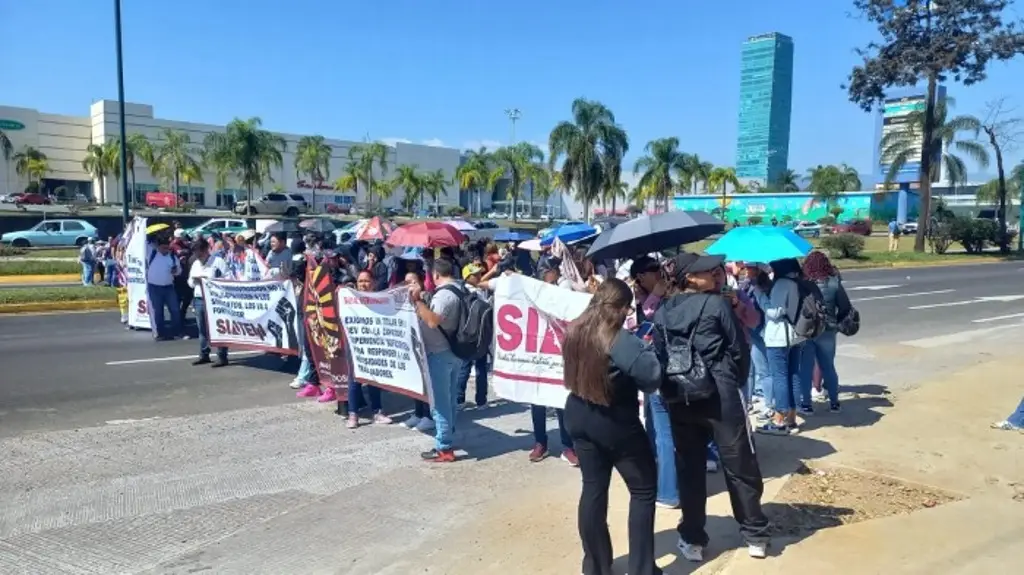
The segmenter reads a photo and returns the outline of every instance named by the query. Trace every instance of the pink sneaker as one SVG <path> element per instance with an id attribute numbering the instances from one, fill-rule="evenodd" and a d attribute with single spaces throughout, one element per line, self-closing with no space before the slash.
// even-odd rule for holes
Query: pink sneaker
<path id="1" fill-rule="evenodd" d="M 333 387 L 327 387 L 322 394 L 318 397 L 317 401 L 320 403 L 328 403 L 337 401 L 336 393 Z"/>
<path id="2" fill-rule="evenodd" d="M 296 397 L 303 398 L 309 398 L 318 397 L 321 392 L 319 386 L 310 384 L 305 386 L 301 390 L 297 392 Z"/>

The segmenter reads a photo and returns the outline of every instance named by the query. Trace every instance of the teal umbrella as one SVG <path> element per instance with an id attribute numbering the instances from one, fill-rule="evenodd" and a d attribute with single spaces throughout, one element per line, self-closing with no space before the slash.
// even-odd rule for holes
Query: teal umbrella
<path id="1" fill-rule="evenodd" d="M 812 244 L 787 228 L 759 226 L 755 227 L 740 227 L 732 229 L 707 248 L 705 252 L 710 255 L 722 255 L 729 261 L 766 263 L 783 259 L 805 257 L 813 248 Z"/>

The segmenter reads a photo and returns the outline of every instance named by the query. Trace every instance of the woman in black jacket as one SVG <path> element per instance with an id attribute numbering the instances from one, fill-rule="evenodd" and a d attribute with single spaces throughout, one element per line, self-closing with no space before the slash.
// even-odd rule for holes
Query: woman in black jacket
<path id="1" fill-rule="evenodd" d="M 735 294 L 724 291 L 726 276 L 722 257 L 680 253 L 672 262 L 676 294 L 662 302 L 654 317 L 654 347 L 663 364 L 668 361 L 667 338 L 678 351 L 676 344 L 687 341 L 702 360 L 713 381 L 710 398 L 689 400 L 678 394 L 671 379 L 666 381 L 661 391 L 667 402 L 675 447 L 683 518 L 678 527 L 680 552 L 690 561 L 702 561 L 704 547 L 709 543 L 706 531 L 706 447 L 712 438 L 719 449 L 720 461 L 734 514 L 752 557 L 761 558 L 766 556 L 769 523 L 762 510 L 760 500 L 763 490 L 762 477 L 755 454 L 741 388 L 747 381 L 750 359 L 750 350 L 732 308 L 739 304 Z"/>
<path id="2" fill-rule="evenodd" d="M 607 523 L 608 492 L 612 469 L 618 470 L 630 493 L 628 528 L 629 550 L 628 572 L 633 575 L 657 575 L 661 573 L 654 560 L 654 527 L 657 475 L 653 449 L 639 417 L 638 392 L 653 392 L 659 388 L 663 370 L 652 349 L 640 339 L 621 328 L 632 306 L 633 293 L 626 283 L 613 277 L 600 285 L 586 309 L 569 327 L 563 347 L 565 385 L 571 391 L 564 410 L 564 422 L 575 447 L 583 482 L 578 511 L 578 527 L 584 551 L 583 575 L 611 575 L 613 555 Z"/>

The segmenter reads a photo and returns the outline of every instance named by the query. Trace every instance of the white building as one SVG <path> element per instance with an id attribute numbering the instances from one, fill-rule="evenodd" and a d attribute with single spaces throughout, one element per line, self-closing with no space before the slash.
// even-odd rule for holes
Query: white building
<path id="1" fill-rule="evenodd" d="M 16 152 L 27 146 L 37 149 L 47 156 L 49 171 L 43 179 L 43 188 L 50 192 L 63 185 L 69 194 L 81 193 L 100 203 L 122 203 L 117 179 L 107 176 L 102 185 L 82 168 L 88 144 L 100 144 L 119 137 L 118 105 L 116 101 L 102 100 L 91 104 L 88 116 L 78 117 L 48 114 L 34 109 L 0 106 L 0 128 L 11 140 Z M 156 118 L 152 106 L 125 102 L 126 135 L 141 133 L 157 146 L 162 140 L 161 135 L 166 128 L 187 134 L 198 152 L 207 133 L 224 131 L 224 127 Z M 389 177 L 397 165 L 415 165 L 423 172 L 441 169 L 452 182 L 461 159 L 458 149 L 398 143 L 391 150 L 387 163 L 389 174 L 376 173 L 375 178 Z M 350 149 L 362 142 L 328 139 L 327 143 L 333 150 L 328 179 L 316 193 L 316 204 L 321 211 L 329 204 L 364 204 L 368 199 L 361 185 L 355 198 L 350 191 L 336 191 L 329 184 L 343 174 Z M 245 199 L 247 192 L 236 182 L 229 182 L 226 189 L 215 189 L 213 172 L 204 174 L 203 182 L 179 183 L 179 195 L 198 205 L 209 207 L 224 206 Z M 294 168 L 294 155 L 300 135 L 279 133 L 287 142 L 282 167 L 273 171 L 272 181 L 252 193 L 256 198 L 280 185 L 286 192 L 300 193 L 311 201 L 314 189 Z M 136 201 L 141 202 L 146 191 L 169 191 L 169 185 L 153 175 L 141 161 L 136 161 L 134 190 Z M 4 194 L 22 191 L 28 184 L 28 177 L 16 174 L 13 162 L 0 161 L 0 184 Z M 460 195 L 454 182 L 437 201 L 443 206 L 458 205 Z M 382 203 L 384 207 L 398 206 L 405 193 L 400 189 Z"/>

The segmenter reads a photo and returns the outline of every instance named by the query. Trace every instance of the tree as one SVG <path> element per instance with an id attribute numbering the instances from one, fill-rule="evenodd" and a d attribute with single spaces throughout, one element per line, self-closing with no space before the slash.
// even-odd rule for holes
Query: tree
<path id="1" fill-rule="evenodd" d="M 25 146 L 11 157 L 14 162 L 16 175 L 27 177 L 31 184 L 34 173 L 38 173 L 38 170 L 33 171 L 33 162 L 41 162 L 46 163 L 48 159 L 46 154 L 31 146 Z M 38 168 L 40 165 L 36 163 L 35 167 Z"/>
<path id="2" fill-rule="evenodd" d="M 501 164 L 509 176 L 510 182 L 506 194 L 511 199 L 512 219 L 514 223 L 517 218 L 517 199 L 522 190 L 522 186 L 527 182 L 532 171 L 531 165 L 535 162 L 543 162 L 545 154 L 536 146 L 527 142 L 520 142 L 511 146 L 499 148 L 494 155 L 495 161 Z"/>
<path id="3" fill-rule="evenodd" d="M 26 168 L 26 174 L 28 175 L 30 184 L 35 183 L 38 189 L 42 189 L 41 181 L 50 170 L 47 157 L 43 156 L 44 157 L 29 159 Z"/>
<path id="4" fill-rule="evenodd" d="M 677 186 L 672 175 L 680 172 L 687 173 L 686 155 L 679 150 L 679 139 L 675 137 L 668 137 L 650 141 L 644 148 L 645 155 L 641 157 L 635 162 L 633 170 L 634 175 L 639 175 L 638 185 L 642 187 L 653 186 L 655 201 L 662 200 L 664 204 L 665 210 L 668 210 L 670 200 Z"/>
<path id="5" fill-rule="evenodd" d="M 608 178 L 606 172 L 612 158 L 622 158 L 629 149 L 628 138 L 624 129 L 616 123 L 614 115 L 605 105 L 599 102 L 578 98 L 572 104 L 572 120 L 558 123 L 549 135 L 549 169 L 553 171 L 558 160 L 563 160 L 560 170 L 565 189 L 575 189 L 577 200 L 583 202 L 585 219 L 589 219 L 590 204 L 599 198 Z"/>
<path id="6" fill-rule="evenodd" d="M 940 162 L 929 162 L 929 177 L 922 179 L 930 181 L 939 179 L 940 167 L 944 166 L 947 179 L 953 186 L 964 185 L 967 181 L 968 170 L 965 162 L 954 151 L 969 156 L 983 168 L 987 167 L 989 159 L 985 146 L 975 140 L 959 140 L 960 132 L 967 132 L 976 139 L 982 128 L 981 121 L 975 117 L 967 115 L 948 118 L 948 109 L 955 104 L 950 98 L 937 103 L 934 107 L 929 138 L 924 138 L 924 128 L 927 118 L 924 111 L 914 111 L 908 114 L 902 127 L 884 135 L 879 145 L 881 157 L 889 159 L 889 169 L 885 175 L 884 184 L 889 187 L 894 181 L 896 176 L 906 163 L 918 159 L 919 149 L 926 149 L 931 160 L 938 157 Z"/>
<path id="7" fill-rule="evenodd" d="M 298 143 L 294 163 L 297 176 L 301 174 L 308 175 L 312 183 L 312 211 L 316 214 L 316 187 L 330 178 L 330 162 L 333 151 L 332 147 L 326 143 L 325 138 L 319 135 L 301 137 Z"/>
<path id="8" fill-rule="evenodd" d="M 122 177 L 120 162 L 120 140 L 117 138 L 111 138 L 102 146 L 108 173 L 115 178 L 115 192 L 114 197 L 116 198 L 121 190 L 120 181 Z"/>
<path id="9" fill-rule="evenodd" d="M 1021 119 L 1017 117 L 1008 117 L 1012 110 L 1006 109 L 1005 98 L 988 103 L 986 117 L 981 123 L 981 129 L 987 137 L 988 145 L 995 155 L 997 171 L 997 192 L 996 197 L 999 231 L 998 241 L 1001 252 L 1008 253 L 1010 248 L 1006 226 L 1008 199 L 1009 194 L 1017 187 L 1018 182 L 1011 181 L 1007 182 L 1004 163 L 1004 152 L 1010 151 L 1016 148 L 1017 141 L 1022 132 Z"/>
<path id="10" fill-rule="evenodd" d="M 194 173 L 201 170 L 199 161 L 195 158 L 190 137 L 187 133 L 166 128 L 161 132 L 163 142 L 156 147 L 154 162 L 163 177 L 170 181 L 173 185 L 173 191 L 177 203 L 182 172 Z"/>
<path id="11" fill-rule="evenodd" d="M 456 179 L 461 190 L 466 190 L 470 193 L 475 193 L 476 199 L 476 212 L 481 214 L 481 191 L 486 187 L 488 176 L 494 161 L 491 155 L 487 151 L 485 147 L 481 147 L 477 150 L 466 150 L 465 155 L 465 161 L 456 169 Z"/>
<path id="12" fill-rule="evenodd" d="M 452 181 L 448 178 L 443 169 L 437 169 L 427 173 L 422 176 L 423 184 L 423 191 L 430 196 L 433 205 L 436 209 L 438 206 L 438 200 L 441 195 L 446 195 L 446 188 Z"/>
<path id="13" fill-rule="evenodd" d="M 809 169 L 806 179 L 808 183 L 804 190 L 814 194 L 814 200 L 830 207 L 837 205 L 842 192 L 855 191 L 861 189 L 861 181 L 856 170 L 845 164 L 838 165 L 819 165 L 814 168 Z"/>
<path id="14" fill-rule="evenodd" d="M 708 180 L 714 167 L 710 162 L 703 162 L 697 154 L 684 154 L 684 167 L 681 179 L 688 183 L 693 194 L 697 193 L 700 185 L 703 185 L 706 191 L 708 187 Z"/>
<path id="15" fill-rule="evenodd" d="M 727 185 L 738 186 L 739 182 L 733 167 L 719 167 L 714 169 L 709 173 L 708 184 L 708 191 L 712 192 L 720 190 L 722 207 L 725 207 L 727 200 Z"/>
<path id="16" fill-rule="evenodd" d="M 126 153 L 126 167 L 130 176 L 130 187 L 131 193 L 129 197 L 121 199 L 131 205 L 135 194 L 136 180 L 136 161 L 141 160 L 144 162 L 148 161 L 153 161 L 153 155 L 152 146 L 147 137 L 141 133 L 134 133 L 128 136 L 125 149 Z"/>
<path id="17" fill-rule="evenodd" d="M 385 188 L 374 187 L 374 169 L 379 167 L 382 177 L 386 178 L 388 169 L 388 158 L 390 150 L 385 144 L 378 142 L 355 145 L 349 151 L 349 159 L 357 161 L 360 169 L 360 179 L 368 193 L 368 201 L 372 206 L 372 197 L 376 194 L 376 190 L 389 191 Z"/>
<path id="18" fill-rule="evenodd" d="M 98 199 L 102 199 L 106 202 L 105 187 L 105 179 L 109 172 L 109 160 L 105 148 L 102 144 L 97 144 L 91 143 L 86 146 L 86 155 L 81 164 L 83 170 L 87 173 L 94 179 L 99 180 L 100 195 Z"/>
<path id="19" fill-rule="evenodd" d="M 356 160 L 350 159 L 346 164 L 342 175 L 334 182 L 333 187 L 337 190 L 350 190 L 354 196 L 358 197 L 358 185 L 361 175 L 360 163 Z"/>
<path id="20" fill-rule="evenodd" d="M 391 179 L 395 187 L 400 187 L 404 190 L 403 207 L 411 212 L 418 201 L 420 205 L 420 211 L 423 211 L 424 187 L 425 189 L 423 177 L 419 174 L 417 165 L 397 165 L 395 176 Z"/>
<path id="21" fill-rule="evenodd" d="M 780 173 L 776 181 L 770 184 L 775 186 L 778 191 L 782 193 L 791 193 L 800 191 L 799 182 L 800 178 L 797 172 L 791 169 L 787 169 L 781 173 Z"/>
<path id="22" fill-rule="evenodd" d="M 248 203 L 252 203 L 254 188 L 263 186 L 266 180 L 273 181 L 269 174 L 273 167 L 283 167 L 283 154 L 287 145 L 284 138 L 262 128 L 262 120 L 256 116 L 244 121 L 237 118 L 228 124 L 224 133 L 212 133 L 206 136 L 204 144 L 206 158 L 222 171 L 233 172 L 247 191 Z"/>
<path id="23" fill-rule="evenodd" d="M 531 198 L 536 197 L 540 199 L 545 207 L 543 213 L 548 214 L 548 201 L 555 190 L 553 183 L 554 175 L 543 166 L 539 165 L 533 165 L 534 170 L 530 175 L 530 179 L 532 186 L 532 193 Z"/>
<path id="24" fill-rule="evenodd" d="M 926 82 L 926 101 L 921 133 L 924 142 L 932 142 L 936 117 L 936 96 L 938 84 L 949 79 L 969 86 L 985 79 L 987 65 L 994 60 L 1009 60 L 1024 51 L 1024 36 L 1015 23 L 1005 24 L 1002 19 L 1004 10 L 1011 0 L 854 0 L 854 7 L 877 28 L 881 41 L 871 42 L 857 52 L 864 60 L 851 71 L 846 88 L 850 99 L 868 112 L 883 104 L 889 88 L 915 86 L 922 81 Z M 931 181 L 933 156 L 927 146 L 923 146 L 920 154 L 919 193 L 921 214 L 930 214 Z M 924 252 L 927 226 L 918 226 L 914 249 L 918 252 Z"/>
<path id="25" fill-rule="evenodd" d="M 10 195 L 10 163 L 14 155 L 14 148 L 13 143 L 4 131 L 0 129 L 0 155 L 2 155 L 5 166 L 5 174 L 6 178 L 5 185 L 5 193 Z"/>
<path id="26" fill-rule="evenodd" d="M 606 198 L 602 199 L 609 199 L 611 203 L 611 211 L 612 215 L 615 215 L 617 210 L 617 200 L 626 200 L 630 191 L 629 184 L 620 181 L 613 185 L 610 185 L 606 191 Z"/>

